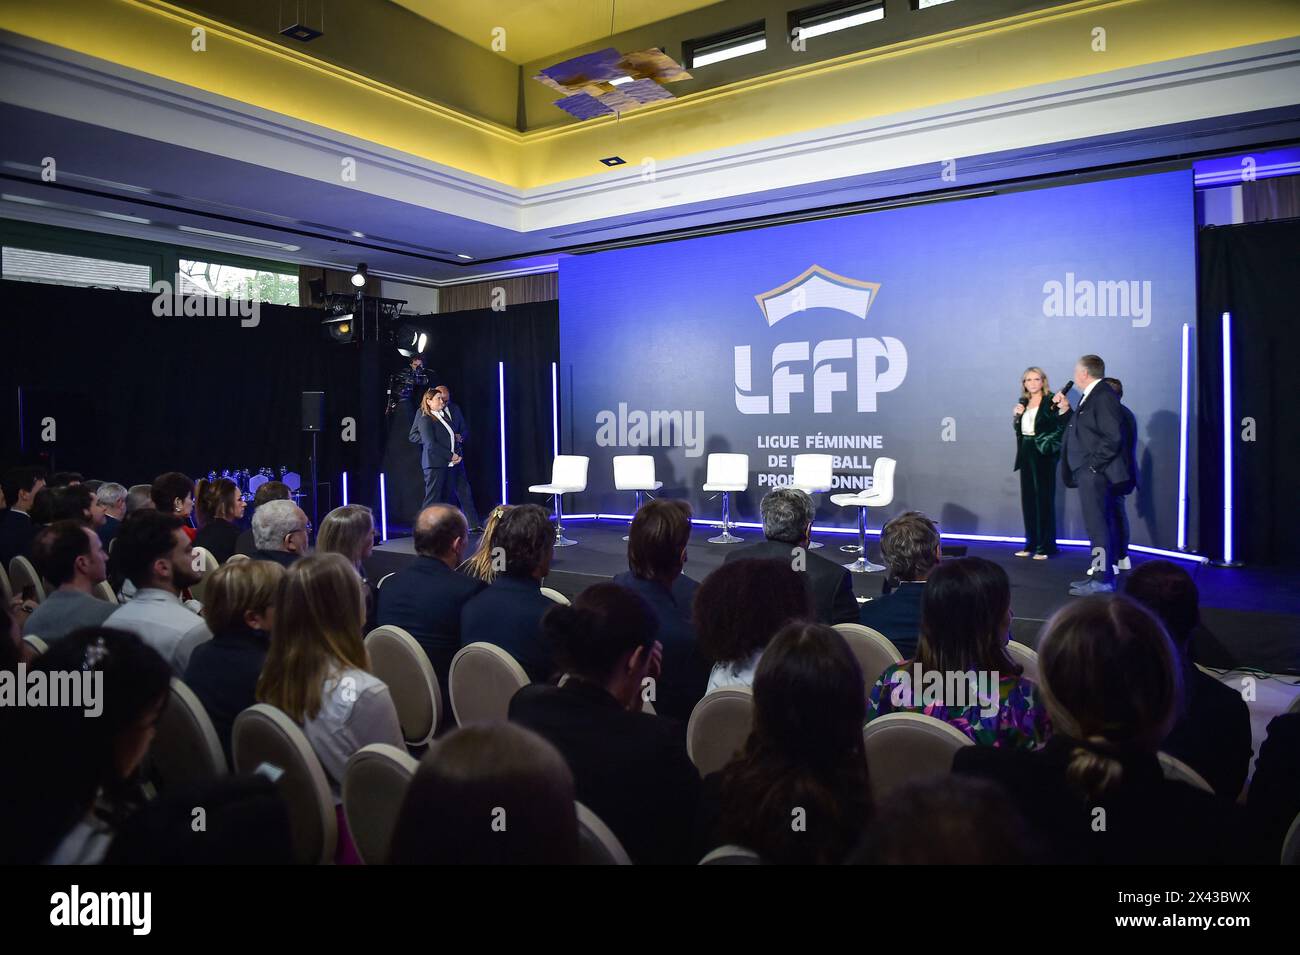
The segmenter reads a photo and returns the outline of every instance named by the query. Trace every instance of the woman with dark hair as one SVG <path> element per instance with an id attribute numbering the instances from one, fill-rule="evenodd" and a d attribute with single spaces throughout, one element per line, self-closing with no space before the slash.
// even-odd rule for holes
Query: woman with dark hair
<path id="1" fill-rule="evenodd" d="M 172 671 L 168 663 L 134 634 L 97 626 L 72 632 L 31 665 L 31 670 L 46 673 L 52 687 L 55 674 L 74 674 L 82 697 L 75 704 L 0 708 L 6 752 L 0 763 L 10 778 L 0 781 L 0 860 L 8 864 L 97 863 L 104 855 L 116 826 L 139 802 L 130 785 L 149 747 L 167 699 Z"/>
<path id="2" fill-rule="evenodd" d="M 421 446 L 421 466 L 424 474 L 425 492 L 421 507 L 425 508 L 442 502 L 445 496 L 448 477 L 452 468 L 461 462 L 458 444 L 448 408 L 449 395 L 434 388 L 427 388 L 421 399 L 408 434 L 408 441 Z"/>
<path id="3" fill-rule="evenodd" d="M 1182 690 L 1176 651 L 1159 621 L 1139 605 L 1120 596 L 1092 596 L 1067 605 L 1049 620 L 1039 647 L 1039 679 L 1055 732 L 1044 748 L 1034 752 L 971 746 L 957 752 L 953 771 L 983 777 L 1001 784 L 1045 843 L 1052 862 L 1184 865 L 1244 861 L 1247 845 L 1234 804 L 1164 776 L 1156 753 L 1178 714 Z"/>
<path id="4" fill-rule="evenodd" d="M 871 817 L 871 801 L 862 730 L 865 709 L 861 669 L 843 637 L 829 626 L 800 620 L 785 627 L 768 643 L 754 677 L 754 727 L 741 753 L 720 772 L 705 778 L 699 821 L 702 851 L 734 843 L 755 851 L 766 864 L 839 864 L 856 847 Z"/>
<path id="5" fill-rule="evenodd" d="M 696 809 L 700 777 L 686 754 L 684 728 L 679 722 L 641 712 L 644 691 L 659 677 L 663 649 L 655 638 L 657 623 L 648 605 L 635 594 L 611 582 L 587 587 L 570 606 L 554 605 L 543 618 L 543 633 L 566 677 L 560 686 L 534 684 L 520 689 L 510 703 L 509 718 L 543 736 L 563 754 L 573 772 L 578 800 L 595 812 L 614 832 L 635 863 L 687 863 L 691 859 L 690 828 Z"/>
<path id="6" fill-rule="evenodd" d="M 693 606 L 692 617 L 700 651 L 714 665 L 705 692 L 731 686 L 751 686 L 764 648 L 775 634 L 790 621 L 814 619 L 814 609 L 803 581 L 787 562 L 767 559 L 742 559 L 729 562 L 710 573 L 697 590 Z"/>
<path id="7" fill-rule="evenodd" d="M 231 480 L 223 477 L 211 481 L 200 479 L 197 485 L 195 508 L 199 529 L 193 540 L 194 546 L 208 549 L 220 564 L 225 564 L 235 552 L 241 530 L 235 523 L 243 518 L 246 506 L 238 486 Z"/>
<path id="8" fill-rule="evenodd" d="M 941 562 L 930 574 L 922 597 L 921 630 L 916 657 L 886 668 L 871 692 L 867 720 L 893 712 L 920 712 L 948 722 L 980 745 L 1037 748 L 1051 732 L 1047 714 L 1032 683 L 1022 678 L 1022 669 L 1006 652 L 1011 620 L 1009 577 L 1000 566 L 983 558 L 968 557 Z"/>
<path id="9" fill-rule="evenodd" d="M 390 862 L 397 865 L 574 864 L 578 858 L 578 837 L 573 777 L 562 755 L 546 740 L 520 726 L 505 723 L 463 726 L 434 743 L 425 755 L 407 791 L 392 838 Z"/>
<path id="10" fill-rule="evenodd" d="M 184 531 L 193 542 L 197 532 L 190 521 L 195 505 L 194 493 L 195 487 L 194 482 L 184 474 L 179 472 L 167 472 L 155 478 L 150 488 L 150 496 L 156 510 L 162 513 L 174 515 L 182 519 Z"/>

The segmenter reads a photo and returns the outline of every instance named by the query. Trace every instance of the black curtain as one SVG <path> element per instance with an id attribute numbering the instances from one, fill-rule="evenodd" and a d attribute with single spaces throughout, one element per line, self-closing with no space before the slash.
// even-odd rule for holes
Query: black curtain
<path id="1" fill-rule="evenodd" d="M 469 434 L 465 447 L 466 465 L 477 510 L 481 516 L 502 500 L 501 479 L 500 403 L 497 364 L 504 365 L 507 502 L 512 503 L 547 502 L 527 493 L 527 486 L 550 481 L 552 457 L 551 367 L 559 358 L 558 301 L 514 305 L 502 311 L 472 310 L 403 320 L 429 334 L 425 360 L 434 384 L 446 384 L 465 416 Z M 417 451 L 405 441 L 413 409 L 399 409 L 389 424 L 389 443 L 384 455 L 389 501 L 390 530 L 410 522 L 419 505 L 423 487 Z M 394 353 L 385 358 L 385 373 L 400 370 L 407 361 Z"/>
<path id="2" fill-rule="evenodd" d="M 320 514 L 340 502 L 339 474 L 348 469 L 354 501 L 369 503 L 377 467 L 361 467 L 379 456 L 383 387 L 362 374 L 368 360 L 359 345 L 339 345 L 323 338 L 320 310 L 261 304 L 256 327 L 244 327 L 239 317 L 161 317 L 153 314 L 154 295 L 8 281 L 0 283 L 4 306 L 4 345 L 0 352 L 0 393 L 4 404 L 0 462 L 41 461 L 51 467 L 127 484 L 148 482 L 161 472 L 178 469 L 197 479 L 213 470 L 288 466 L 310 481 L 311 436 L 303 432 L 301 391 L 326 392 L 325 428 L 318 437 L 321 494 Z M 368 343 L 374 365 L 378 363 L 377 343 Z M 345 417 L 355 420 L 354 434 L 346 431 Z"/>
<path id="3" fill-rule="evenodd" d="M 1224 554 L 1223 391 L 1223 312 L 1231 313 L 1234 485 L 1232 499 L 1235 559 L 1252 564 L 1287 564 L 1300 562 L 1296 546 L 1300 539 L 1300 507 L 1296 506 L 1297 482 L 1300 471 L 1300 406 L 1295 397 L 1295 364 L 1300 352 L 1300 270 L 1300 219 L 1205 228 L 1199 235 L 1200 311 L 1197 334 L 1200 552 L 1220 559 Z"/>

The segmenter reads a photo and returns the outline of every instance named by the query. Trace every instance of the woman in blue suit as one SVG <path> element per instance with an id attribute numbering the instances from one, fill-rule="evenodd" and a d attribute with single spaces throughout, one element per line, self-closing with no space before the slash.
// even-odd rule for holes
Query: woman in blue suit
<path id="1" fill-rule="evenodd" d="M 410 443 L 422 445 L 421 461 L 425 482 L 425 493 L 422 508 L 442 502 L 448 475 L 451 468 L 460 463 L 461 457 L 456 453 L 455 436 L 449 414 L 446 410 L 446 396 L 430 387 L 424 394 L 412 423 L 408 437 Z"/>

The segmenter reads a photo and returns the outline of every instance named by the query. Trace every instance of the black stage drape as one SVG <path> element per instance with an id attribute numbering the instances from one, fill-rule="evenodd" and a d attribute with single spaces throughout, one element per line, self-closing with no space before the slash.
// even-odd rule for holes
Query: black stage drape
<path id="1" fill-rule="evenodd" d="M 1222 313 L 1231 312 L 1234 474 L 1233 513 L 1235 558 L 1253 564 L 1296 564 L 1300 534 L 1300 508 L 1295 505 L 1300 470 L 1300 406 L 1295 397 L 1296 360 L 1300 351 L 1300 219 L 1204 228 L 1199 235 L 1200 305 L 1197 340 L 1199 435 L 1199 552 L 1222 558 L 1224 545 L 1223 402 Z M 1246 418 L 1254 420 L 1253 441 L 1247 431 Z"/>
<path id="2" fill-rule="evenodd" d="M 322 336 L 320 310 L 262 304 L 256 327 L 242 327 L 240 317 L 161 317 L 153 315 L 153 294 L 6 281 L 0 284 L 4 315 L 3 346 L 0 350 L 0 392 L 3 402 L 0 462 L 43 460 L 52 467 L 127 484 L 148 482 L 164 470 L 180 470 L 197 479 L 212 470 L 288 466 L 310 481 L 311 436 L 302 432 L 302 390 L 326 392 L 326 424 L 319 438 L 321 513 L 340 502 L 339 472 L 349 470 L 354 501 L 370 502 L 370 478 L 360 465 L 379 456 L 382 384 L 371 397 L 361 385 L 367 361 L 377 364 L 377 352 L 368 358 L 360 346 L 331 343 Z M 356 419 L 355 436 L 344 434 L 344 417 Z"/>
<path id="3" fill-rule="evenodd" d="M 558 301 L 514 305 L 502 311 L 480 310 L 404 318 L 404 322 L 428 332 L 426 362 L 433 384 L 446 384 L 465 417 L 469 433 L 464 455 L 475 503 L 481 516 L 502 500 L 499 413 L 498 363 L 504 363 L 507 500 L 511 503 L 549 503 L 526 492 L 529 485 L 549 482 L 552 462 L 551 367 L 559 358 Z M 420 503 L 423 488 L 418 453 L 406 440 L 413 408 L 400 407 L 388 423 L 389 443 L 383 455 L 389 499 L 389 527 L 409 523 Z M 406 359 L 385 354 L 386 372 L 400 370 Z"/>

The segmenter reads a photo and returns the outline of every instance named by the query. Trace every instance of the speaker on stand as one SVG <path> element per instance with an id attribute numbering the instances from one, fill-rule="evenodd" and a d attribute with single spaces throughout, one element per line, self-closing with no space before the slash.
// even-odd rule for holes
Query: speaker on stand
<path id="1" fill-rule="evenodd" d="M 325 413 L 324 408 L 325 392 L 313 391 L 303 391 L 302 396 L 302 431 L 311 433 L 312 439 L 311 461 L 312 507 L 312 525 L 314 530 L 319 528 L 319 513 L 318 502 L 319 498 L 317 436 L 323 429 Z"/>

